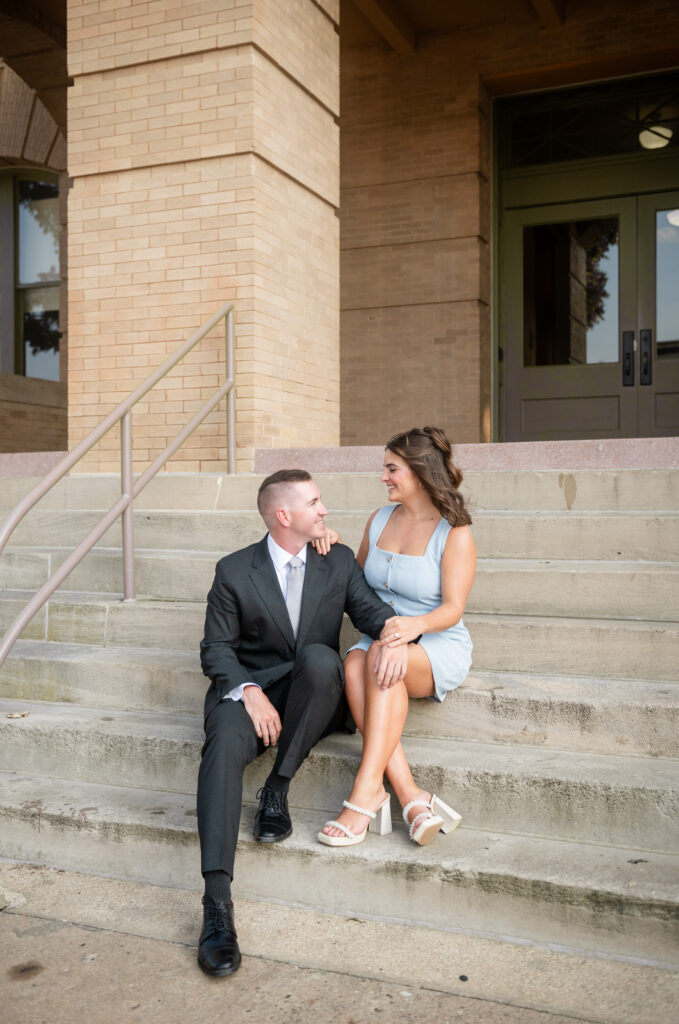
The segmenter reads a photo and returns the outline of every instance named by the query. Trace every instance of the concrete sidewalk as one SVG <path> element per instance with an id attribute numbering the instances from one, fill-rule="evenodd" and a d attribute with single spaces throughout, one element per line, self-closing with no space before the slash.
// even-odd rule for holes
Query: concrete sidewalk
<path id="1" fill-rule="evenodd" d="M 197 969 L 195 958 L 200 919 L 200 894 L 0 861 L 0 1023 L 5 1024 L 77 1024 L 119 1024 L 127 1022 L 174 1024 L 217 1020 L 237 1024 L 320 1024 L 363 1024 L 380 1019 L 395 1023 L 433 1020 L 471 1024 L 565 1024 L 574 1020 L 602 1024 L 670 1024 L 679 1001 L 679 974 L 662 967 L 390 923 L 344 918 L 317 911 L 239 899 L 236 903 L 236 918 L 244 960 L 241 970 L 229 979 L 209 979 Z"/>

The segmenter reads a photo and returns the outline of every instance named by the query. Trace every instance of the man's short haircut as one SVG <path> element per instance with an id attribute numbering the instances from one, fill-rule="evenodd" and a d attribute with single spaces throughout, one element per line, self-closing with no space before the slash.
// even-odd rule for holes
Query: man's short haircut
<path id="1" fill-rule="evenodd" d="M 259 512 L 266 523 L 268 515 L 275 511 L 274 505 L 280 506 L 282 491 L 287 485 L 312 480 L 311 476 L 307 471 L 300 469 L 284 469 L 275 472 L 266 478 L 261 484 L 258 492 L 257 503 Z"/>

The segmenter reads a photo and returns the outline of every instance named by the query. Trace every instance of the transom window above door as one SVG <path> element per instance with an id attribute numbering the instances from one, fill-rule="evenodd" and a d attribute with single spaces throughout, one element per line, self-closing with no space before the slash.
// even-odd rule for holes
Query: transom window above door
<path id="1" fill-rule="evenodd" d="M 502 171 L 566 161 L 679 148 L 679 74 L 674 73 L 549 92 L 500 101 L 502 113 L 498 155 Z"/>

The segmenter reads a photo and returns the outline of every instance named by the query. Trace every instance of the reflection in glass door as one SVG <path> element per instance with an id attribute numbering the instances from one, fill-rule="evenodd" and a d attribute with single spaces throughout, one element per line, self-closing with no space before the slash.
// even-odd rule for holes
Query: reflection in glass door
<path id="1" fill-rule="evenodd" d="M 676 198 L 677 208 L 657 210 L 656 215 L 656 321 L 658 337 L 658 357 L 679 356 L 679 193 Z"/>
<path id="2" fill-rule="evenodd" d="M 603 218 L 596 217 L 584 220 L 525 226 L 523 232 L 524 366 L 582 365 L 618 362 L 618 331 L 619 223 L 617 217 Z"/>
<path id="3" fill-rule="evenodd" d="M 638 197 L 639 234 L 639 303 L 638 324 L 639 346 L 639 435 L 644 436 L 679 434 L 679 191 Z"/>

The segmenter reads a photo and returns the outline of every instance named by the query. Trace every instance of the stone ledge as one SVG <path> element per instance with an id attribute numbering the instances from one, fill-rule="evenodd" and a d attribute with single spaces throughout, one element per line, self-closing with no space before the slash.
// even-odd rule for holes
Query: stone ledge
<path id="1" fill-rule="evenodd" d="M 68 454 L 64 451 L 48 451 L 46 452 L 7 453 L 0 453 L 0 478 L 7 477 L 31 477 L 42 478 Z"/>
<path id="2" fill-rule="evenodd" d="M 613 469 L 679 469 L 679 437 L 639 438 L 472 444 L 454 445 L 454 457 L 457 465 L 464 470 L 491 471 Z M 384 448 L 380 446 L 346 446 L 346 447 L 255 449 L 255 473 L 271 473 L 278 469 L 300 465 L 311 472 L 380 472 Z"/>

